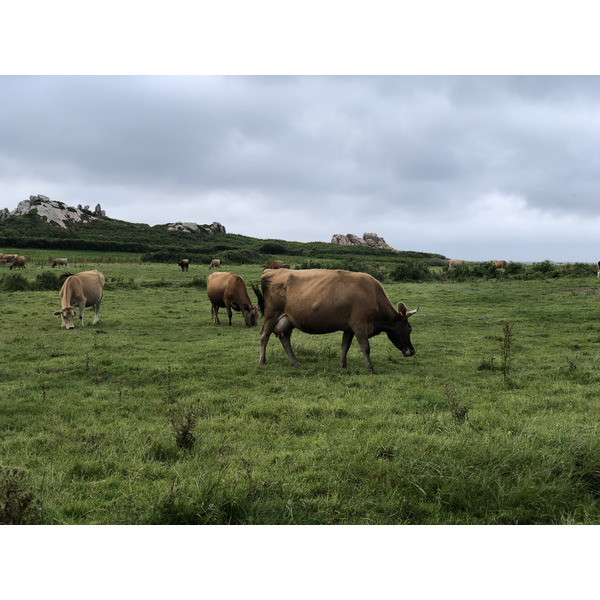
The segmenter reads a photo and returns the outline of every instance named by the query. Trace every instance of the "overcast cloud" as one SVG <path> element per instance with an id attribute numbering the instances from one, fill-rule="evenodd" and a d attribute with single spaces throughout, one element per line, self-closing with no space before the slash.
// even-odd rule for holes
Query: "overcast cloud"
<path id="1" fill-rule="evenodd" d="M 31 195 L 42 194 L 70 205 L 100 203 L 109 217 L 154 225 L 174 221 L 221 222 L 228 232 L 263 238 L 329 242 L 333 234 L 376 232 L 396 249 L 432 252 L 469 260 L 564 261 L 596 262 L 600 258 L 598 201 L 600 197 L 600 78 L 568 76 L 383 76 L 352 77 L 152 76 L 4 76 L 0 78 L 0 207 L 13 208 Z"/>

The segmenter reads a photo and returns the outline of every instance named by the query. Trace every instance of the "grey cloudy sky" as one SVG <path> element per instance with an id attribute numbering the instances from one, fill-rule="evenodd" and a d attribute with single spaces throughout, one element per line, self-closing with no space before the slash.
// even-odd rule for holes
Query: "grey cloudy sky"
<path id="1" fill-rule="evenodd" d="M 14 209 L 19 201 L 39 193 L 71 205 L 100 203 L 109 217 L 152 225 L 172 221 L 221 222 L 229 232 L 263 238 L 329 242 L 333 234 L 376 232 L 396 249 L 433 252 L 467 260 L 568 261 L 594 262 L 600 258 L 600 167 L 600 77 L 593 76 L 1 76 L 0 87 L 0 207 Z"/>

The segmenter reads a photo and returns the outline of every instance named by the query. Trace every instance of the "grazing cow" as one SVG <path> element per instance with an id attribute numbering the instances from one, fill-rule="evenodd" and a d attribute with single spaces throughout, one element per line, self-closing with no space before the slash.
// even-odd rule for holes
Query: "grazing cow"
<path id="1" fill-rule="evenodd" d="M 495 260 L 493 261 L 497 269 L 505 269 L 507 265 L 507 262 L 504 260 Z"/>
<path id="2" fill-rule="evenodd" d="M 238 275 L 226 272 L 215 272 L 210 275 L 207 280 L 207 291 L 208 297 L 211 303 L 211 312 L 215 325 L 221 325 L 218 316 L 218 310 L 222 307 L 226 308 L 230 327 L 232 324 L 232 309 L 236 311 L 241 311 L 247 327 L 253 327 L 257 325 L 258 315 L 258 308 L 254 307 L 248 295 L 246 285 L 242 277 Z"/>
<path id="3" fill-rule="evenodd" d="M 184 271 L 188 271 L 190 261 L 187 259 L 181 259 L 178 264 L 181 268 L 182 272 Z"/>
<path id="4" fill-rule="evenodd" d="M 25 268 L 26 259 L 22 256 L 15 256 L 17 257 L 13 258 L 10 267 L 10 271 L 14 268 L 21 268 L 19 269 Z"/>
<path id="5" fill-rule="evenodd" d="M 102 273 L 96 270 L 92 270 L 73 275 L 69 275 L 66 279 L 60 291 L 62 309 L 53 313 L 55 316 L 61 316 L 61 327 L 68 329 L 74 329 L 74 325 L 73 321 L 76 314 L 76 306 L 79 306 L 79 312 L 80 324 L 83 328 L 84 308 L 93 306 L 95 311 L 94 326 L 98 321 L 100 304 L 103 294 L 103 290 L 105 279 Z"/>
<path id="6" fill-rule="evenodd" d="M 267 269 L 279 269 L 284 268 L 284 266 L 283 261 L 279 260 L 272 260 L 274 261 L 269 261 L 264 268 Z"/>
<path id="7" fill-rule="evenodd" d="M 15 254 L 1 254 L 0 257 L 1 259 L 5 259 L 7 262 L 8 263 L 13 262 L 11 261 L 19 255 Z"/>
<path id="8" fill-rule="evenodd" d="M 67 258 L 59 258 L 54 260 L 52 264 L 52 268 L 56 267 L 57 266 L 64 266 L 69 267 L 68 260 Z"/>
<path id="9" fill-rule="evenodd" d="M 449 268 L 454 268 L 466 264 L 466 261 L 462 260 L 449 260 Z"/>
<path id="10" fill-rule="evenodd" d="M 212 259 L 209 266 L 209 270 L 215 269 L 220 267 L 221 263 L 222 262 L 218 259 Z"/>
<path id="11" fill-rule="evenodd" d="M 265 364 L 267 343 L 272 332 L 278 336 L 292 365 L 300 365 L 292 349 L 290 339 L 293 328 L 312 334 L 323 334 L 339 331 L 343 331 L 340 366 L 345 369 L 347 353 L 355 335 L 358 340 L 365 362 L 371 373 L 376 373 L 370 358 L 369 338 L 385 332 L 392 343 L 406 356 L 412 356 L 416 352 L 410 341 L 411 327 L 407 319 L 419 309 L 408 312 L 404 303 L 399 303 L 397 311 L 388 298 L 381 284 L 367 273 L 314 269 L 302 271 L 282 271 L 268 270 L 263 273 L 261 280 L 262 293 L 253 285 L 259 299 L 259 306 L 264 315 L 264 322 L 260 336 L 261 343 L 260 364 Z"/>

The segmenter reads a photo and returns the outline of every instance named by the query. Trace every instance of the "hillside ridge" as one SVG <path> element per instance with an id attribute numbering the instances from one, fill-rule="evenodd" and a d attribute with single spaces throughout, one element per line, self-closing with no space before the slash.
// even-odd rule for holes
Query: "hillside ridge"
<path id="1" fill-rule="evenodd" d="M 356 260 L 360 257 L 370 261 L 416 259 L 438 259 L 442 255 L 406 250 L 398 251 L 390 247 L 377 234 L 366 234 L 361 244 L 339 244 L 328 242 L 297 242 L 278 239 L 261 239 L 227 232 L 222 223 L 200 224 L 181 221 L 152 226 L 142 223 L 135 223 L 109 218 L 98 203 L 93 211 L 87 206 L 70 207 L 41 194 L 20 202 L 15 210 L 0 209 L 0 248 L 21 248 L 63 250 L 76 250 L 137 253 L 144 260 L 156 262 L 177 262 L 185 257 L 197 262 L 205 262 L 217 257 L 232 264 L 257 263 L 284 256 L 307 257 L 305 262 L 314 266 L 316 257 L 348 261 Z"/>

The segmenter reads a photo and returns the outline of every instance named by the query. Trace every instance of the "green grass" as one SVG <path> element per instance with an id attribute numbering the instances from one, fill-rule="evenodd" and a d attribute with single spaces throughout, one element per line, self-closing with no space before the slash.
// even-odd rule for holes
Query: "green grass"
<path id="1" fill-rule="evenodd" d="M 105 260 L 107 255 L 89 255 L 80 266 L 101 269 L 108 283 L 96 327 L 88 310 L 85 327 L 66 332 L 52 313 L 59 307 L 58 291 L 0 292 L 3 353 L 0 400 L 0 519 L 47 524 L 223 524 L 600 524 L 600 446 L 598 442 L 600 407 L 600 283 L 597 279 L 383 284 L 392 301 L 421 309 L 411 318 L 416 356 L 404 359 L 383 335 L 371 339 L 371 354 L 378 376 L 369 375 L 355 341 L 350 351 L 346 373 L 338 369 L 341 333 L 312 337 L 295 331 L 291 339 L 302 366 L 293 369 L 277 339 L 269 341 L 266 366 L 258 366 L 260 327 L 247 330 L 239 313 L 234 313 L 233 326 L 214 327 L 204 287 L 208 267 L 193 264 L 187 274 L 174 265 Z M 513 335 L 507 378 L 502 371 L 503 323 L 511 322 Z M 260 280 L 260 265 L 230 267 L 248 282 Z M 29 282 L 48 269 L 41 260 L 21 273 Z M 190 447 L 177 442 L 187 418 L 194 440 Z M 7 499 L 30 499 L 10 513 Z"/>

